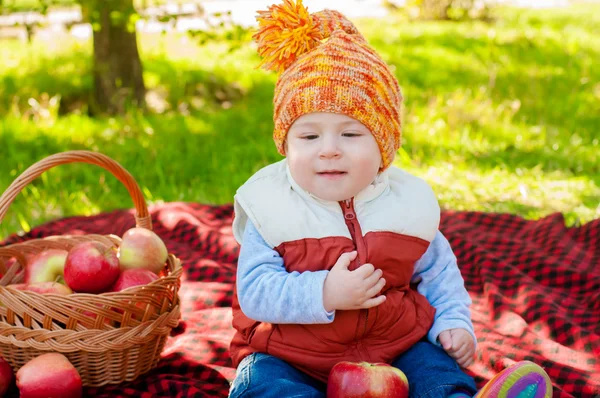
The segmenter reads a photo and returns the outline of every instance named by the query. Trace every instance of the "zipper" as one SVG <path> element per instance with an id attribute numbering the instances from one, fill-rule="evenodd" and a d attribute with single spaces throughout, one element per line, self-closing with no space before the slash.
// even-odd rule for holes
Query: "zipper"
<path id="1" fill-rule="evenodd" d="M 362 264 L 366 263 L 366 247 L 360 225 L 357 219 L 354 207 L 354 198 L 340 202 L 340 206 L 342 207 L 344 218 L 352 239 L 356 246 L 357 254 L 357 258 L 352 269 L 355 269 Z M 358 328 L 360 327 L 360 322 L 364 317 L 364 324 L 362 334 L 357 338 L 361 338 L 366 335 L 369 315 L 369 309 L 361 309 Z"/>
<path id="2" fill-rule="evenodd" d="M 362 233 L 360 225 L 357 219 L 356 214 L 354 207 L 354 203 L 353 199 L 348 199 L 350 200 L 345 200 L 342 204 L 342 208 L 346 224 L 348 228 L 352 238 L 356 246 L 356 249 L 358 253 L 356 262 L 356 266 L 366 263 L 366 247 Z"/>

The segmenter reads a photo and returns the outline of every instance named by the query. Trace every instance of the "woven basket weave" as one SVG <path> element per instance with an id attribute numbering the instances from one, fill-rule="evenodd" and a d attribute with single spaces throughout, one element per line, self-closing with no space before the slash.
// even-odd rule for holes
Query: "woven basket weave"
<path id="1" fill-rule="evenodd" d="M 124 292 L 95 294 L 76 293 L 65 296 L 17 290 L 7 285 L 23 282 L 24 268 L 31 256 L 47 249 L 69 249 L 80 242 L 93 241 L 119 246 L 121 240 L 117 235 L 71 235 L 53 236 L 0 247 L 0 354 L 16 371 L 33 357 L 49 352 L 58 352 L 66 356 L 79 372 L 84 386 L 94 387 L 133 380 L 155 367 L 171 329 L 177 326 L 180 318 L 178 292 L 182 270 L 180 260 L 170 253 L 159 279 L 147 285 L 128 289 Z M 22 189 L 45 171 L 58 165 L 77 162 L 93 164 L 108 170 L 125 185 L 134 203 L 136 211 L 136 226 L 151 229 L 151 218 L 139 187 L 131 175 L 116 162 L 103 154 L 86 151 L 69 151 L 50 156 L 34 164 L 15 180 L 0 197 L 0 223 L 4 217 L 11 203 Z"/>

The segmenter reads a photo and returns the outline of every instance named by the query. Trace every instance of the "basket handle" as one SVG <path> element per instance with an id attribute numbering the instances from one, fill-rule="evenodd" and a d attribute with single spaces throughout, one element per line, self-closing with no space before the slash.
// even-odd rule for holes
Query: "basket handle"
<path id="1" fill-rule="evenodd" d="M 152 226 L 151 217 L 148 211 L 146 203 L 142 193 L 138 185 L 130 173 L 123 168 L 120 164 L 109 157 L 97 152 L 81 150 L 76 150 L 58 153 L 47 157 L 39 161 L 32 165 L 19 176 L 13 182 L 0 197 L 0 222 L 2 221 L 10 205 L 23 188 L 45 171 L 59 165 L 71 163 L 87 163 L 96 165 L 105 169 L 114 175 L 127 189 L 132 199 L 136 209 L 135 219 L 136 221 L 136 226 L 145 228 L 151 230 Z"/>

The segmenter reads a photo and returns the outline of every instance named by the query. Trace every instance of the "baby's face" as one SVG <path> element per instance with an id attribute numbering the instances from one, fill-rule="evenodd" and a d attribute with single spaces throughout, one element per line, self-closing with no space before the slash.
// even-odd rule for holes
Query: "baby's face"
<path id="1" fill-rule="evenodd" d="M 382 160 L 379 148 L 373 136 L 367 127 L 351 117 L 341 114 L 317 112 L 303 115 L 296 120 L 288 131 L 286 155 L 292 176 L 303 189 L 323 200 L 340 201 L 352 198 L 374 181 L 381 166 Z"/>

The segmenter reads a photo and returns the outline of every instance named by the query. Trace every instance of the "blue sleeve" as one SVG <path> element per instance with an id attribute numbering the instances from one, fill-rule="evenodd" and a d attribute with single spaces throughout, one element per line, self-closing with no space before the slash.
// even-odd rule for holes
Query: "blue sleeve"
<path id="1" fill-rule="evenodd" d="M 303 272 L 289 272 L 285 269 L 282 257 L 266 243 L 254 225 L 249 220 L 245 228 L 238 261 L 237 276 L 237 288 L 238 300 L 242 311 L 247 317 L 261 322 L 278 323 L 308 324 L 329 323 L 333 321 L 335 311 L 328 313 L 323 307 L 323 284 L 329 271 Z"/>
<path id="2" fill-rule="evenodd" d="M 417 290 L 426 297 L 429 302 L 436 310 L 434 323 L 428 334 L 429 341 L 439 346 L 438 337 L 442 331 L 455 328 L 463 328 L 470 332 L 476 345 L 477 342 L 470 314 L 471 299 L 464 285 L 464 281 L 457 265 L 457 261 L 449 243 L 442 233 L 438 231 L 425 254 L 416 262 L 412 282 L 417 284 Z"/>

